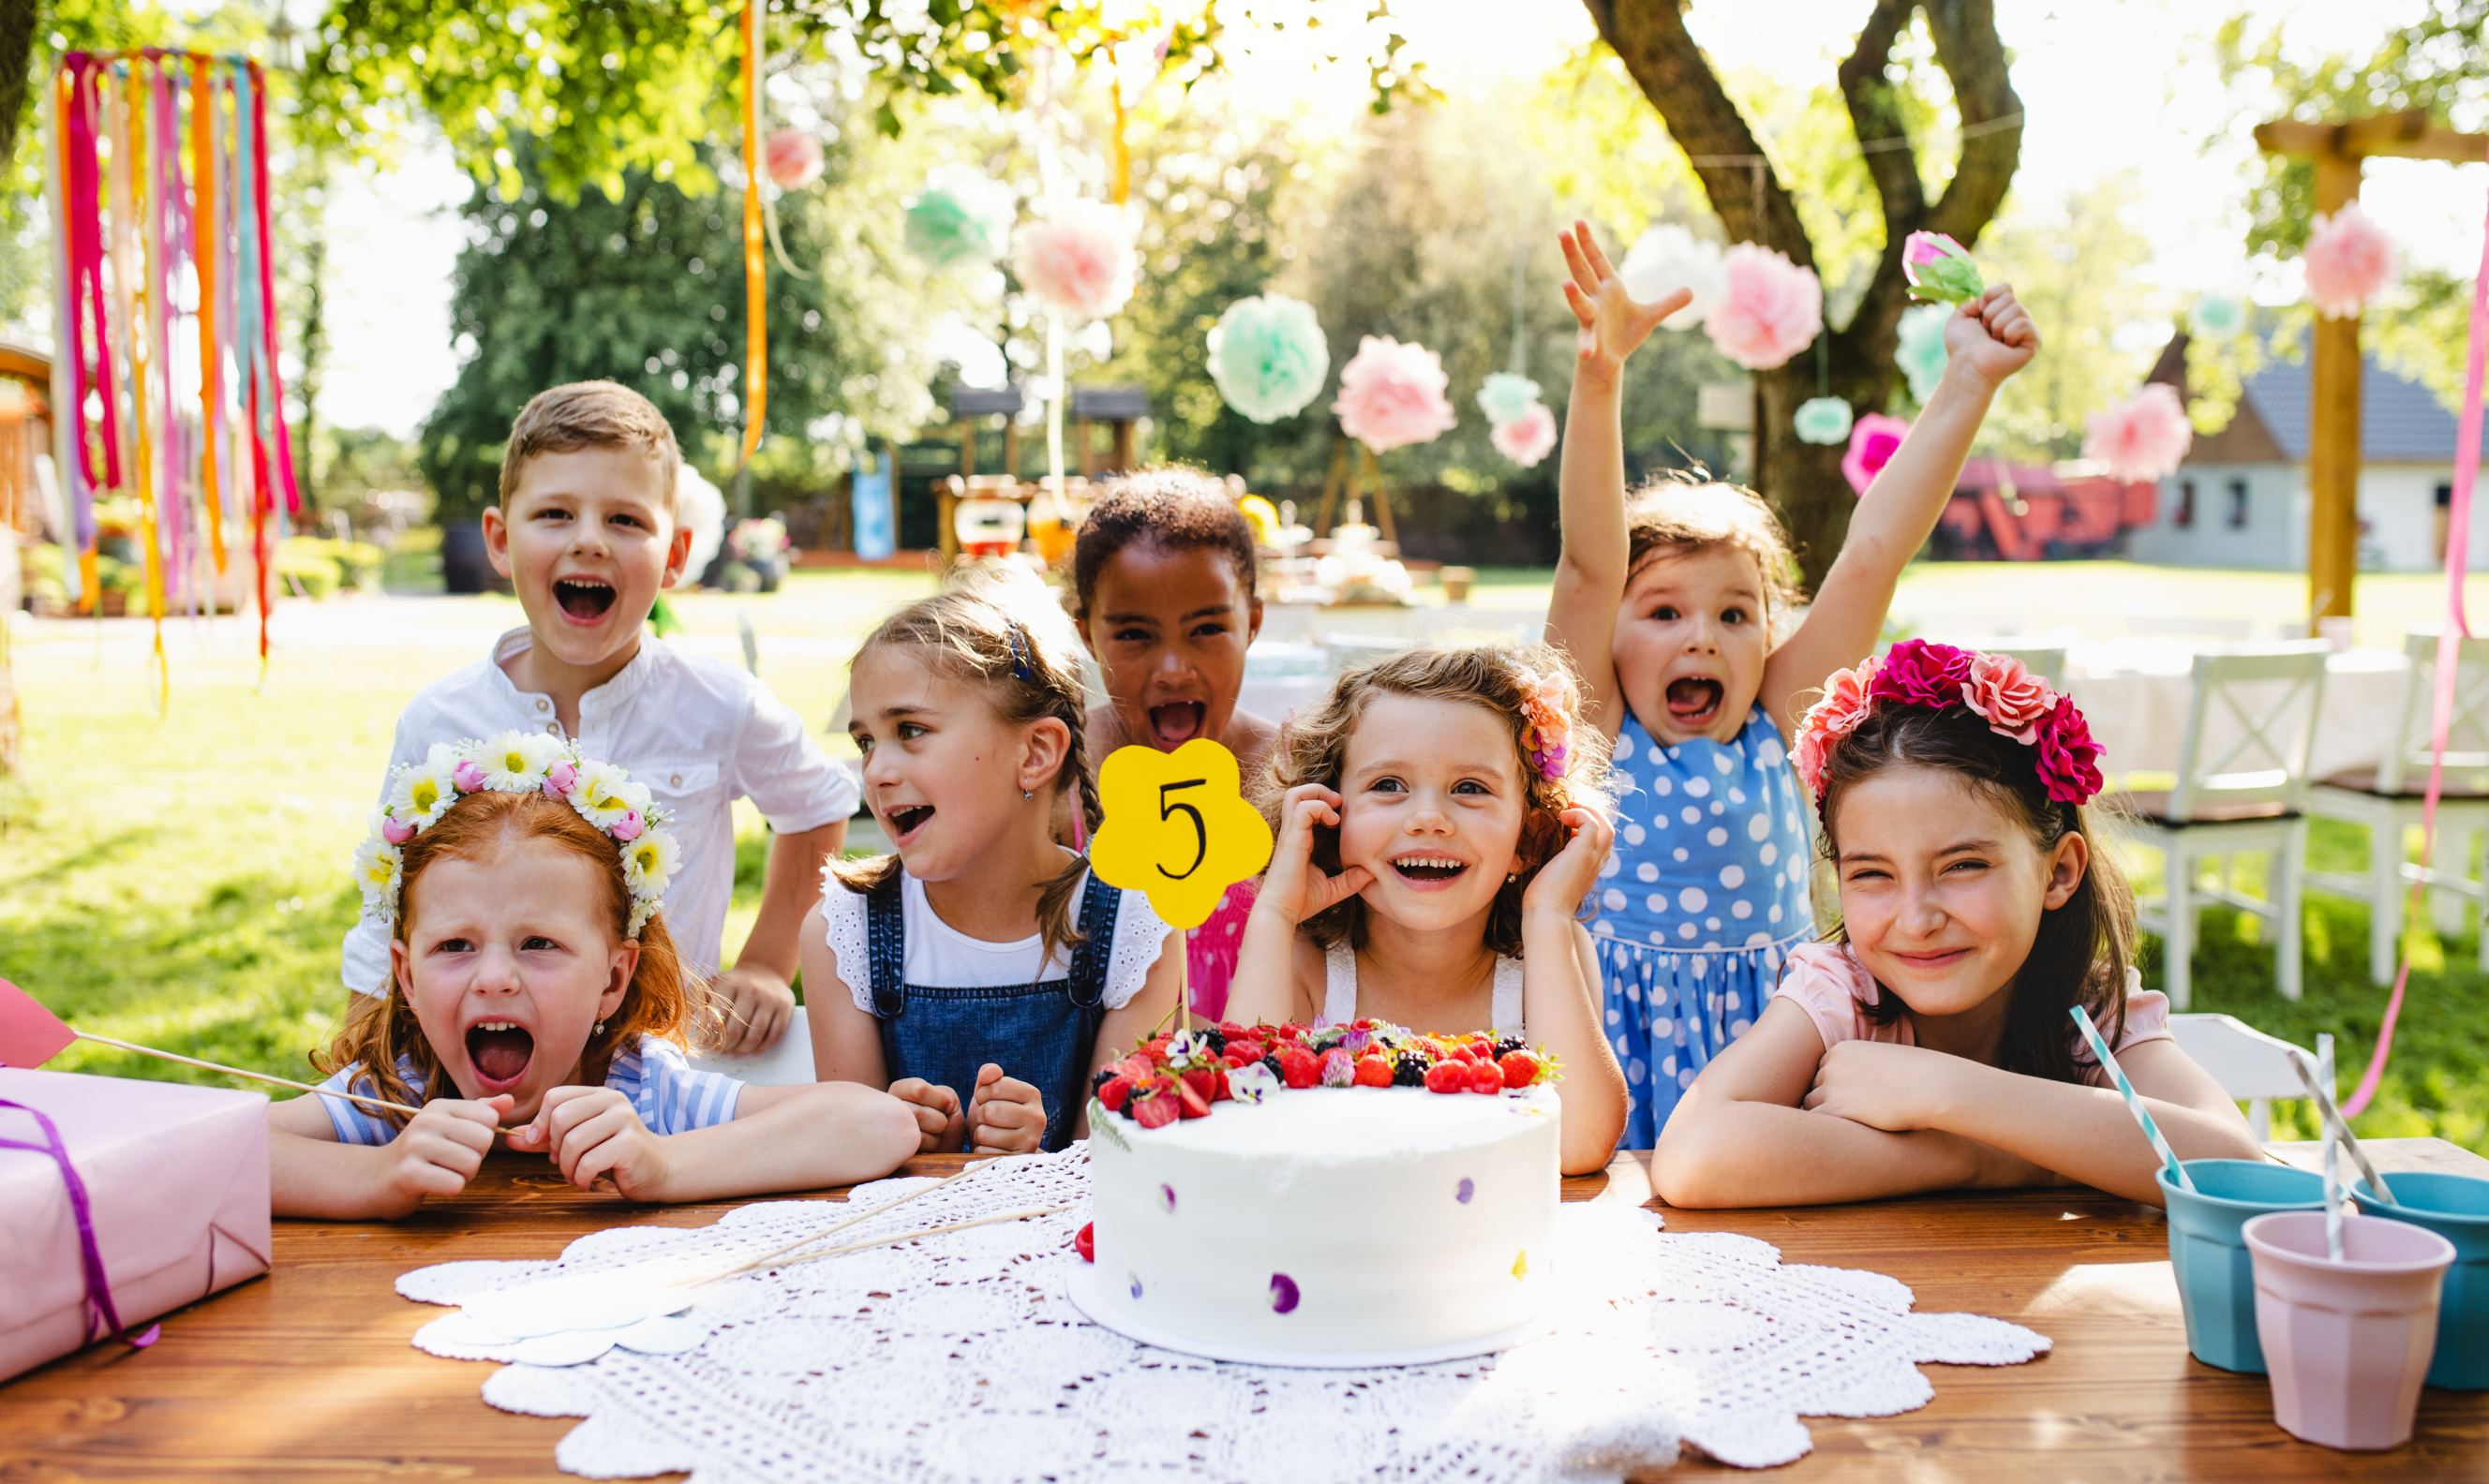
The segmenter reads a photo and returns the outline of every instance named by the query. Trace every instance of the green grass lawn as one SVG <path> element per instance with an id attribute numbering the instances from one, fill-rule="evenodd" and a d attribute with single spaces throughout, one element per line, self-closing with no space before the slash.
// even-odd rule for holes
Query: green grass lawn
<path id="1" fill-rule="evenodd" d="M 464 635 L 522 621 L 513 599 L 478 598 L 398 605 L 413 621 L 366 644 L 281 647 L 263 681 L 243 630 L 231 619 L 203 639 L 183 625 L 165 630 L 173 676 L 170 709 L 159 719 L 139 621 L 41 625 L 12 649 L 26 735 L 21 772 L 0 781 L 0 970 L 83 1029 L 236 1065 L 300 1075 L 345 1004 L 335 977 L 337 946 L 358 904 L 344 869 L 374 793 L 398 706 L 416 689 L 482 650 L 431 631 L 430 614 L 457 615 Z M 2361 1130 L 2373 1134 L 2434 1133 L 2489 1154 L 2489 990 L 2469 934 L 2441 948 L 2423 935 L 2392 1066 Z M 2207 912 L 2195 965 L 2196 1009 L 2225 1011 L 2303 1044 L 2332 1030 L 2347 1083 L 2367 1057 L 2386 997 L 2365 981 L 2365 907 L 2311 896 L 2305 1000 L 2286 1005 L 2269 988 L 2271 960 L 2247 921 L 2217 907 Z M 2106 562 L 2006 567 L 1913 567 L 1896 607 L 2047 613 L 2078 626 L 2085 612 L 2285 616 L 2303 611 L 2303 580 L 2279 574 L 2169 572 Z M 855 641 L 889 607 L 930 586 L 922 573 L 798 573 L 777 596 L 693 595 L 675 604 L 689 635 L 727 638 L 748 614 L 758 633 L 761 675 L 815 726 L 830 713 Z M 2433 579 L 2363 578 L 2359 602 L 2381 642 L 2404 620 L 2433 618 L 2442 598 Z M 738 944 L 756 910 L 766 832 L 748 812 L 738 818 L 738 878 L 726 941 Z M 52 1064 L 61 1070 L 215 1080 L 211 1075 L 81 1044 Z M 2310 851 L 2318 867 L 2357 870 L 2365 857 L 2358 831 L 2318 823 Z M 1544 593 L 1546 571 L 1484 569 L 1481 600 L 1510 607 Z M 2312 1134 L 2313 1122 L 2284 1104 L 2277 1126 Z M 2489 612 L 2489 583 L 2475 582 L 2475 604 Z M 2146 952 L 2146 982 L 2157 982 L 2157 944 Z M 332 611 L 342 624 L 358 613 L 346 598 Z"/>

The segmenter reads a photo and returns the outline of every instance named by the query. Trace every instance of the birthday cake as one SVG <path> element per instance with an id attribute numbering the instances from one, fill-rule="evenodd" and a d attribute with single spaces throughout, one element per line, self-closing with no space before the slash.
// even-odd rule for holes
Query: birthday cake
<path id="1" fill-rule="evenodd" d="M 1218 1358 L 1310 1367 L 1413 1363 L 1492 1352 L 1534 1334 L 1546 1281 L 1546 1250 L 1559 1196 L 1559 1113 L 1553 1060 L 1513 1041 L 1421 1036 L 1370 1021 L 1316 1028 L 1218 1026 L 1154 1040 L 1101 1076 L 1089 1108 L 1093 1219 L 1082 1231 L 1072 1297 L 1087 1317 L 1141 1342 Z"/>

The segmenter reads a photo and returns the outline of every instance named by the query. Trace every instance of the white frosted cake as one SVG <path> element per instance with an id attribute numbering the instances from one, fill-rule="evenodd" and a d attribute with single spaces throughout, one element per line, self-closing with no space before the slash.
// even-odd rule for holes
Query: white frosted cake
<path id="1" fill-rule="evenodd" d="M 1305 1064 L 1328 1048 L 1281 1046 L 1293 1077 L 1251 1060 L 1228 1066 L 1193 1051 L 1193 1083 L 1212 1082 L 1211 1098 L 1186 1098 L 1168 1079 L 1182 1077 L 1187 1048 L 1179 1039 L 1174 1070 L 1160 1057 L 1115 1110 L 1097 1100 L 1090 1106 L 1093 1208 L 1073 1297 L 1089 1318 L 1148 1344 L 1221 1358 L 1313 1366 L 1412 1363 L 1495 1351 L 1534 1333 L 1546 1278 L 1546 1249 L 1559 1197 L 1559 1114 L 1550 1070 L 1531 1052 L 1506 1087 L 1488 1094 L 1496 1059 L 1446 1057 L 1429 1091 L 1417 1072 L 1448 1044 L 1377 1026 L 1364 1056 L 1329 1047 L 1330 1085 L 1305 1084 Z M 1399 1085 L 1371 1085 L 1383 1075 L 1369 1063 L 1367 1085 L 1342 1084 L 1342 1058 L 1398 1067 Z M 1134 1117 L 1162 1096 L 1179 1109 L 1176 1119 Z"/>

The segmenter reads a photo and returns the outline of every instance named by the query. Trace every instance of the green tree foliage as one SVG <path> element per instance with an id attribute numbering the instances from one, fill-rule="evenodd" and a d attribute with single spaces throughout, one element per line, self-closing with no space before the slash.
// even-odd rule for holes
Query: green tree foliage
<path id="1" fill-rule="evenodd" d="M 2035 202 L 2018 195 L 1991 227 L 1978 256 L 1988 278 L 2009 282 L 2042 329 L 2046 352 L 2003 386 L 1981 433 L 1981 451 L 2042 461 L 2075 456 L 2084 437 L 2087 416 L 2133 393 L 2168 332 L 2167 325 L 2136 317 L 2134 286 L 2150 257 L 2150 243 L 2125 213 L 2133 191 L 2129 178 L 2113 174 L 2059 200 Z"/>

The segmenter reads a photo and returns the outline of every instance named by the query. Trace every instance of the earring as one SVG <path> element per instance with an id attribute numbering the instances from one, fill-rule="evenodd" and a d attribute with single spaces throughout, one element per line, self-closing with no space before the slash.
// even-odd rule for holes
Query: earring
<path id="1" fill-rule="evenodd" d="M 1506 878 L 1507 884 L 1517 883 L 1519 871 L 1508 872 Z"/>
<path id="2" fill-rule="evenodd" d="M 1033 800 L 1033 790 L 1024 789 L 1022 793 L 1023 802 L 1028 802 Z"/>
<path id="3" fill-rule="evenodd" d="M 601 1037 L 604 1033 L 606 1026 L 606 1022 L 600 1018 L 595 1024 L 592 1033 L 593 1036 Z"/>

